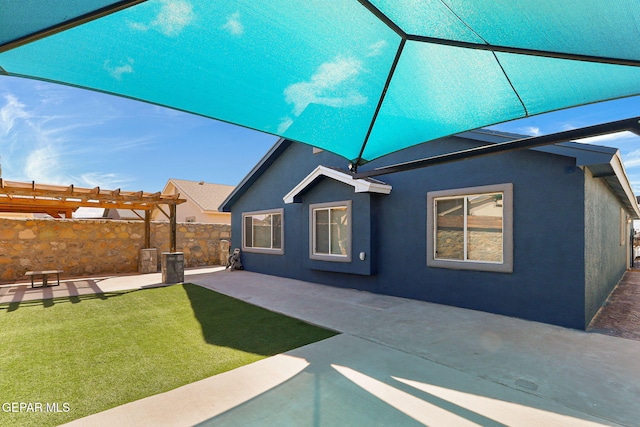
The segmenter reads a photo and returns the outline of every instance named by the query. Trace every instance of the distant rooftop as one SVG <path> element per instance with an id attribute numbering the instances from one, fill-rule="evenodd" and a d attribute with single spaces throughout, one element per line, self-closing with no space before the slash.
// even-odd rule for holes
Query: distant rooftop
<path id="1" fill-rule="evenodd" d="M 220 184 L 209 183 L 202 181 L 194 181 L 177 179 L 171 178 L 167 184 L 171 183 L 176 187 L 182 198 L 189 198 L 201 208 L 205 211 L 219 211 L 219 207 L 222 203 L 231 193 L 234 190 L 235 186 Z"/>

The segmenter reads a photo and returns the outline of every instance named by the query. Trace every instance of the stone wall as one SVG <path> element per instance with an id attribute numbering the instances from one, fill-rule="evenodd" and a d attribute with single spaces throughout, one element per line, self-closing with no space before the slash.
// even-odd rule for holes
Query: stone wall
<path id="1" fill-rule="evenodd" d="M 29 270 L 61 269 L 65 271 L 64 276 L 77 276 L 134 272 L 138 272 L 138 262 L 140 250 L 144 244 L 144 223 L 139 221 L 95 220 L 73 219 L 68 220 L 52 219 L 0 219 L 0 281 L 12 281 L 24 279 L 24 273 Z M 230 226 L 222 224 L 181 223 L 177 224 L 177 250 L 185 253 L 185 267 L 225 264 L 228 254 L 228 242 L 230 238 Z M 151 222 L 151 246 L 158 249 L 158 262 L 161 253 L 169 250 L 169 223 Z"/>
<path id="2" fill-rule="evenodd" d="M 469 260 L 479 260 L 493 262 L 501 262 L 503 245 L 501 232 L 491 231 L 470 231 L 468 237 L 468 243 L 467 248 Z M 436 241 L 437 253 L 437 258 L 442 259 L 462 260 L 464 256 L 464 234 L 462 230 L 457 230 L 439 229 L 437 235 Z"/>

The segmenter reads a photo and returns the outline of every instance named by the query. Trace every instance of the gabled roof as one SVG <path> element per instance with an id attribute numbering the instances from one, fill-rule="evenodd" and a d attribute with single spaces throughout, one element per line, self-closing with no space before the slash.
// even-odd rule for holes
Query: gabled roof
<path id="1" fill-rule="evenodd" d="M 568 157 L 575 158 L 576 166 L 587 168 L 594 177 L 603 179 L 634 219 L 640 219 L 640 210 L 624 167 L 620 153 L 617 148 L 574 142 L 564 142 L 555 144 L 533 148 L 531 150 Z M 456 136 L 492 143 L 499 143 L 522 138 L 522 135 L 501 132 L 485 129 L 480 129 L 473 131 L 465 132 Z"/>
<path id="2" fill-rule="evenodd" d="M 375 179 L 370 178 L 358 179 L 354 179 L 352 175 L 347 171 L 343 171 L 339 169 L 325 166 L 319 165 L 287 194 L 283 199 L 286 204 L 298 202 L 298 195 L 302 193 L 317 180 L 322 177 L 328 177 L 343 183 L 353 186 L 356 193 L 361 192 L 371 192 L 385 194 L 389 194 L 393 190 L 391 186 Z"/>
<path id="3" fill-rule="evenodd" d="M 594 177 L 603 179 L 609 186 L 634 219 L 640 219 L 640 210 L 624 168 L 622 160 L 618 150 L 614 148 L 574 142 L 565 142 L 552 145 L 529 149 L 531 150 L 569 157 L 576 159 L 576 166 L 589 168 Z M 220 207 L 222 211 L 229 212 L 236 201 L 293 142 L 281 137 L 276 143 L 222 203 Z M 492 144 L 519 139 L 522 135 L 485 129 L 477 129 L 453 136 L 461 138 Z"/>
<path id="4" fill-rule="evenodd" d="M 145 214 L 143 210 L 117 209 L 110 208 L 106 208 L 103 213 L 102 217 L 105 218 L 125 220 L 144 220 Z"/>
<path id="5" fill-rule="evenodd" d="M 235 187 L 230 185 L 207 183 L 203 181 L 193 181 L 170 178 L 163 190 L 163 194 L 167 191 L 170 184 L 174 186 L 180 194 L 182 198 L 187 198 L 197 205 L 202 211 L 215 212 L 219 212 L 219 205 L 231 194 Z"/>
<path id="6" fill-rule="evenodd" d="M 223 212 L 231 212 L 231 207 L 244 193 L 275 161 L 293 142 L 281 137 L 243 179 L 220 205 L 219 210 Z"/>

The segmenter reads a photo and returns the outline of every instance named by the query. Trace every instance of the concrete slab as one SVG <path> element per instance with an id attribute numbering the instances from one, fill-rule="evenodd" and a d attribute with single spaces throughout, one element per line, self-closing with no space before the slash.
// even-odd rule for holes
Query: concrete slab
<path id="1" fill-rule="evenodd" d="M 640 367 L 640 342 L 569 329 L 492 314 L 393 297 L 384 297 L 354 290 L 340 289 L 293 280 L 247 272 L 217 274 L 196 279 L 196 283 L 231 296 L 248 300 L 254 304 L 399 350 L 504 386 L 556 402 L 585 413 L 625 425 L 637 425 L 640 415 Z M 372 307 L 371 297 L 387 299 L 390 308 Z"/>
<path id="2" fill-rule="evenodd" d="M 243 271 L 186 272 L 188 281 L 308 322 L 343 332 L 338 336 L 155 396 L 138 401 L 73 422 L 73 426 L 120 425 L 291 425 L 602 425 L 637 426 L 640 419 L 640 342 L 568 329 L 480 312 L 345 289 L 341 289 Z M 123 279 L 131 286 L 153 286 L 144 275 Z M 126 285 L 115 280 L 110 282 L 113 287 Z"/>
<path id="3" fill-rule="evenodd" d="M 26 282 L 0 286 L 0 303 L 15 304 L 19 305 L 21 302 L 43 300 L 47 299 L 71 297 L 121 291 L 142 289 L 150 287 L 164 286 L 161 272 L 146 274 L 129 274 L 61 279 L 60 286 L 31 288 L 30 282 Z M 183 272 L 187 281 L 190 276 L 212 273 L 223 270 L 224 267 L 214 266 L 188 269 Z"/>
<path id="4" fill-rule="evenodd" d="M 573 425 L 596 426 L 615 424 L 566 407 L 559 403 L 537 397 L 391 348 L 349 335 L 341 335 L 222 374 L 172 391 L 135 402 L 67 424 L 67 426 L 102 426 L 125 425 L 148 426 L 184 426 L 189 425 L 212 426 L 318 426 L 322 425 L 387 426 L 474 426 L 478 425 L 559 426 Z"/>

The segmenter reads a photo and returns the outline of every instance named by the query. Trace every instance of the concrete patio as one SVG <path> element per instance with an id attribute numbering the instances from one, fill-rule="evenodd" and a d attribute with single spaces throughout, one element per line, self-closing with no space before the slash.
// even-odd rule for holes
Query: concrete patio
<path id="1" fill-rule="evenodd" d="M 441 426 L 462 425 L 518 426 L 561 425 L 637 425 L 640 415 L 640 341 L 568 329 L 480 312 L 320 285 L 241 271 L 223 271 L 219 268 L 187 270 L 185 280 L 275 311 L 342 332 L 337 336 L 158 395 L 147 398 L 72 422 L 72 426 L 148 425 L 153 426 L 230 425 L 234 426 L 309 425 L 423 425 Z M 101 291 L 133 289 L 159 285 L 160 280 L 151 275 L 106 278 L 96 282 Z M 10 297 L 3 287 L 1 298 L 14 298 L 13 303 L 19 305 L 15 291 Z"/>

